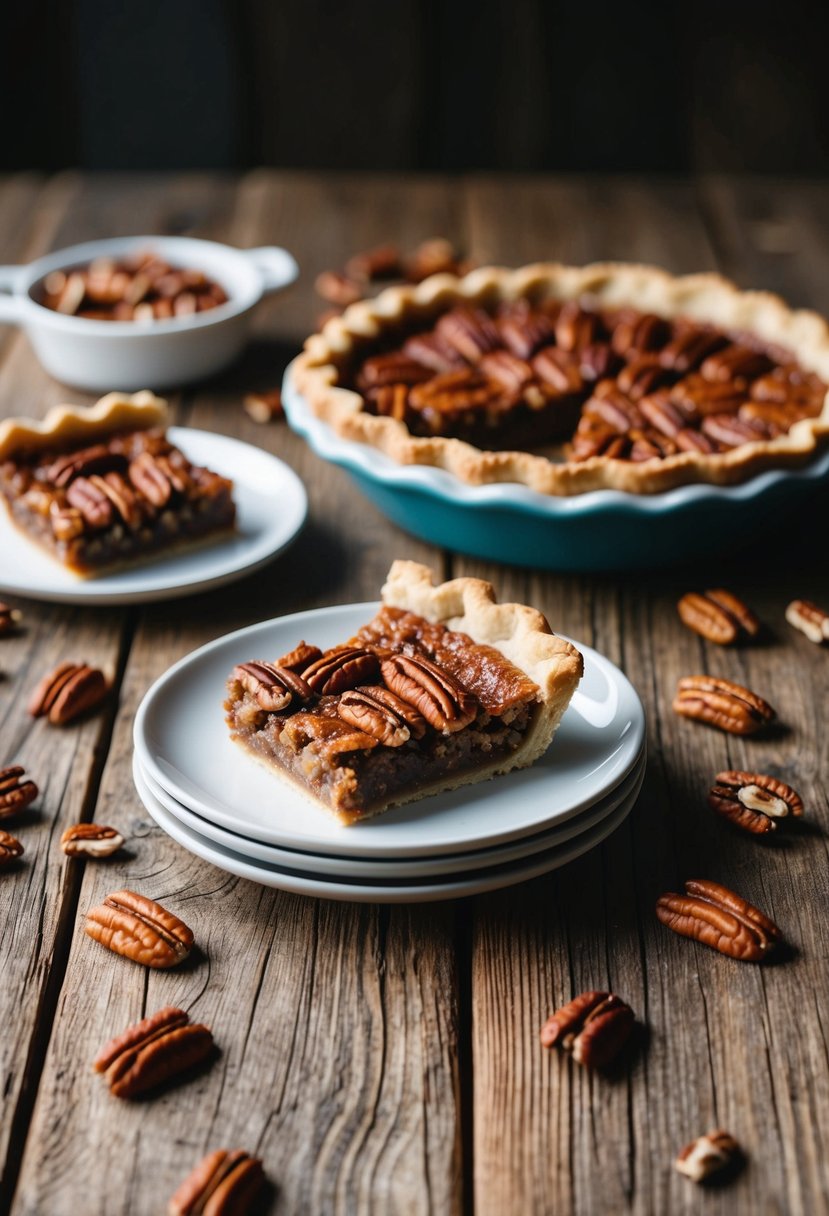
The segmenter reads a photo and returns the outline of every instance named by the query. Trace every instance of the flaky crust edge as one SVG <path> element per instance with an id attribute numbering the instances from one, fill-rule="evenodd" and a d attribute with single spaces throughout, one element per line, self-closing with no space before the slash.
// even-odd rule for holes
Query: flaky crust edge
<path id="1" fill-rule="evenodd" d="M 23 418 L 10 418 L 0 424 L 0 459 L 10 459 L 19 454 L 86 445 L 119 431 L 140 430 L 166 426 L 168 419 L 167 402 L 146 390 L 131 395 L 114 392 L 102 397 L 93 406 L 57 405 L 50 410 L 42 421 Z"/>
<path id="2" fill-rule="evenodd" d="M 749 332 L 792 351 L 803 367 L 829 382 L 829 325 L 813 311 L 792 310 L 778 297 L 767 292 L 743 291 L 716 273 L 675 276 L 652 266 L 622 263 L 597 263 L 581 267 L 541 262 L 514 270 L 496 267 L 480 268 L 461 278 L 445 274 L 433 276 L 416 286 L 390 287 L 373 300 L 356 302 L 307 340 L 303 352 L 293 364 L 293 381 L 314 415 L 328 424 L 344 439 L 373 446 L 400 464 L 440 467 L 470 485 L 513 481 L 550 496 L 574 495 L 604 488 L 649 495 L 696 481 L 730 486 L 767 469 L 803 466 L 829 438 L 829 393 L 819 417 L 800 420 L 783 437 L 748 443 L 720 454 L 686 452 L 639 464 L 597 456 L 581 462 L 558 463 L 527 452 L 487 452 L 458 439 L 413 437 L 401 421 L 364 414 L 359 393 L 336 385 L 338 366 L 360 338 L 372 339 L 405 320 L 422 315 L 424 323 L 457 304 L 486 304 L 528 297 L 567 300 L 591 295 L 601 307 L 629 306 L 671 318 L 682 315 L 733 330 Z"/>

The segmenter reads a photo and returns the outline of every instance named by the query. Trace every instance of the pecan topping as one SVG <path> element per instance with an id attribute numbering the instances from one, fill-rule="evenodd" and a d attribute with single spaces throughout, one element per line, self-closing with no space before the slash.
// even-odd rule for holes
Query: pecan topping
<path id="1" fill-rule="evenodd" d="M 92 528 L 104 528 L 109 526 L 113 519 L 113 508 L 109 496 L 92 480 L 82 476 L 76 478 L 69 486 L 66 495 L 68 503 L 79 510 L 86 521 Z"/>
<path id="2" fill-rule="evenodd" d="M 541 1031 L 541 1042 L 544 1047 L 558 1046 L 571 1053 L 576 1061 L 590 1067 L 601 1067 L 609 1064 L 627 1042 L 634 1025 L 634 1015 L 632 1009 L 616 995 L 605 992 L 589 991 L 581 994 L 551 1015 Z"/>
<path id="3" fill-rule="evenodd" d="M 263 424 L 284 418 L 284 411 L 280 389 L 276 388 L 268 391 L 248 394 L 244 397 L 243 406 L 249 418 L 256 423 Z"/>
<path id="4" fill-rule="evenodd" d="M 611 341 L 613 350 L 622 357 L 657 350 L 667 342 L 671 334 L 670 323 L 655 314 L 632 314 L 628 316 L 622 316 L 614 328 Z"/>
<path id="5" fill-rule="evenodd" d="M 372 651 L 359 647 L 341 646 L 328 651 L 303 671 L 303 677 L 313 691 L 323 695 L 336 695 L 377 679 L 381 670 L 377 657 Z"/>
<path id="6" fill-rule="evenodd" d="M 4 602 L 0 601 L 0 636 L 14 632 L 23 615 L 21 611 L 12 607 Z"/>
<path id="7" fill-rule="evenodd" d="M 412 336 L 403 344 L 402 353 L 433 372 L 440 374 L 457 369 L 465 364 L 463 359 L 454 348 L 436 333 L 426 333 Z"/>
<path id="8" fill-rule="evenodd" d="M 736 447 L 751 442 L 756 442 L 768 436 L 768 430 L 757 420 L 750 420 L 727 413 L 722 414 L 710 414 L 703 418 L 701 426 L 702 432 L 717 443 L 725 447 Z"/>
<path id="9" fill-rule="evenodd" d="M 0 867 L 10 864 L 21 856 L 24 852 L 24 848 L 21 842 L 13 836 L 0 828 Z"/>
<path id="10" fill-rule="evenodd" d="M 84 516 L 76 507 L 60 508 L 56 502 L 52 502 L 50 506 L 50 520 L 54 536 L 60 541 L 70 541 L 84 533 Z"/>
<path id="11" fill-rule="evenodd" d="M 619 434 L 624 435 L 632 428 L 643 427 L 644 419 L 639 409 L 611 384 L 607 390 L 602 384 L 583 407 L 583 419 L 590 415 L 600 420 Z"/>
<path id="12" fill-rule="evenodd" d="M 62 664 L 42 679 L 30 699 L 28 710 L 33 717 L 46 717 L 49 722 L 55 725 L 64 725 L 101 703 L 109 691 L 109 686 L 102 672 L 83 663 L 79 664 L 68 662 Z"/>
<path id="13" fill-rule="evenodd" d="M 168 1216 L 246 1216 L 265 1183 L 261 1160 L 242 1150 L 221 1150 L 208 1154 L 192 1172 L 171 1198 L 168 1205 Z"/>
<path id="14" fill-rule="evenodd" d="M 562 306 L 556 321 L 555 330 L 557 344 L 563 351 L 574 352 L 594 343 L 598 337 L 599 321 L 597 315 L 585 310 L 575 301 L 569 301 Z"/>
<path id="15" fill-rule="evenodd" d="M 65 830 L 61 837 L 61 849 L 67 856 L 108 857 L 124 846 L 124 837 L 110 826 L 86 823 L 71 826 Z"/>
<path id="16" fill-rule="evenodd" d="M 393 352 L 368 358 L 362 365 L 357 381 L 358 388 L 363 392 L 388 385 L 397 384 L 414 385 L 431 378 L 431 370 L 400 352 Z"/>
<path id="17" fill-rule="evenodd" d="M 799 817 L 803 816 L 803 803 L 798 793 L 791 787 L 778 779 L 768 775 L 735 770 L 718 773 L 708 797 L 709 806 L 742 829 L 755 834 L 763 834 L 777 829 L 776 820 L 788 816 Z"/>
<path id="18" fill-rule="evenodd" d="M 165 1007 L 157 1013 L 132 1026 L 104 1046 L 92 1066 L 96 1072 L 103 1074 L 111 1093 L 117 1098 L 132 1099 L 172 1082 L 213 1053 L 214 1042 L 211 1031 L 202 1024 L 191 1024 L 188 1013 L 173 1007 Z"/>
<path id="19" fill-rule="evenodd" d="M 485 355 L 480 360 L 480 368 L 489 378 L 497 383 L 505 392 L 520 395 L 522 391 L 533 378 L 533 371 L 529 364 L 522 359 L 504 350 L 499 350 Z"/>
<path id="20" fill-rule="evenodd" d="M 394 655 L 381 662 L 381 673 L 388 688 L 400 698 L 417 709 L 430 725 L 444 733 L 453 733 L 467 726 L 476 716 L 477 706 L 474 698 L 450 674 L 428 660 L 401 655 Z"/>
<path id="21" fill-rule="evenodd" d="M 657 355 L 644 355 L 628 363 L 616 379 L 620 390 L 634 401 L 670 382 L 672 375 L 661 363 Z"/>
<path id="22" fill-rule="evenodd" d="M 808 639 L 816 644 L 820 644 L 829 639 L 829 614 L 817 605 L 809 601 L 801 600 L 794 600 L 788 606 L 785 614 L 787 622 L 804 633 Z"/>
<path id="23" fill-rule="evenodd" d="M 721 1129 L 715 1129 L 691 1142 L 682 1149 L 675 1162 L 675 1168 L 681 1173 L 695 1182 L 704 1182 L 713 1175 L 726 1170 L 740 1160 L 742 1155 L 739 1145 L 729 1133 Z"/>
<path id="24" fill-rule="evenodd" d="M 660 353 L 660 359 L 665 366 L 683 375 L 694 370 L 711 353 L 725 345 L 726 339 L 704 329 L 689 327 L 676 334 Z"/>
<path id="25" fill-rule="evenodd" d="M 109 499 L 116 513 L 120 517 L 130 530 L 135 531 L 141 524 L 144 517 L 133 489 L 121 475 L 112 471 L 102 476 L 94 475 L 90 477 L 90 482 Z"/>
<path id="26" fill-rule="evenodd" d="M 256 660 L 235 666 L 231 678 L 239 681 L 244 689 L 255 697 L 262 709 L 268 712 L 279 712 L 289 706 L 294 699 L 304 703 L 313 699 L 313 691 L 302 677 L 292 670 L 260 660 Z"/>
<path id="27" fill-rule="evenodd" d="M 702 376 L 712 381 L 728 381 L 740 378 L 748 380 L 754 379 L 770 370 L 773 365 L 770 359 L 764 354 L 745 347 L 733 345 L 707 357 L 700 368 Z"/>
<path id="28" fill-rule="evenodd" d="M 779 941 L 781 933 L 777 926 L 761 912 L 738 895 L 717 883 L 707 880 L 689 880 L 684 884 L 686 894 L 667 893 L 659 897 L 656 906 L 656 915 L 661 922 L 678 934 L 695 939 L 735 959 L 754 962 L 763 960 Z"/>
<path id="29" fill-rule="evenodd" d="M 690 417 L 713 415 L 736 414 L 746 400 L 746 394 L 739 386 L 729 382 L 720 383 L 707 381 L 701 375 L 691 375 L 674 386 L 669 390 L 670 400 Z"/>
<path id="30" fill-rule="evenodd" d="M 549 318 L 541 314 L 521 314 L 511 313 L 499 319 L 498 325 L 502 340 L 509 351 L 520 359 L 527 360 L 541 347 L 551 344 L 554 340 L 554 330 Z"/>
<path id="31" fill-rule="evenodd" d="M 322 651 L 316 646 L 307 644 L 302 640 L 298 646 L 278 659 L 275 665 L 279 668 L 301 673 L 308 667 L 322 657 Z"/>
<path id="32" fill-rule="evenodd" d="M 338 715 L 350 725 L 378 739 L 381 744 L 390 747 L 400 747 L 412 737 L 421 738 L 425 732 L 427 723 L 414 707 L 402 700 L 388 689 L 381 686 L 365 686 L 344 693 L 337 706 Z"/>
<path id="33" fill-rule="evenodd" d="M 668 396 L 663 392 L 658 392 L 651 395 L 643 397 L 638 403 L 639 410 L 651 426 L 669 438 L 676 438 L 685 425 L 684 417 L 678 408 L 672 404 Z"/>
<path id="34" fill-rule="evenodd" d="M 775 718 L 775 712 L 769 704 L 750 690 L 729 680 L 704 675 L 683 677 L 678 684 L 677 694 L 673 702 L 673 709 L 679 715 L 709 724 L 727 732 L 742 735 L 755 733 Z"/>
<path id="35" fill-rule="evenodd" d="M 32 780 L 22 780 L 25 775 L 24 767 L 15 765 L 0 769 L 0 818 L 4 818 L 12 815 L 28 806 L 38 795 L 39 791 L 37 785 Z"/>
<path id="36" fill-rule="evenodd" d="M 137 491 L 141 494 L 157 509 L 162 509 L 170 499 L 172 492 L 172 484 L 153 455 L 146 451 L 138 454 L 130 463 L 128 471 L 129 479 Z"/>
<path id="37" fill-rule="evenodd" d="M 88 476 L 93 473 L 98 474 L 125 466 L 124 457 L 103 444 L 100 444 L 59 457 L 46 471 L 46 479 L 58 487 L 65 487 L 78 476 Z"/>
<path id="38" fill-rule="evenodd" d="M 707 590 L 704 594 L 689 593 L 681 598 L 677 606 L 680 617 L 685 625 L 708 640 L 721 645 L 728 645 L 743 637 L 756 637 L 760 630 L 760 622 L 752 611 L 737 597 L 725 589 Z"/>
<path id="39" fill-rule="evenodd" d="M 497 348 L 500 344 L 498 331 L 494 322 L 484 310 L 457 308 L 441 316 L 435 327 L 436 333 L 470 363 L 476 363 L 482 355 Z"/>
<path id="40" fill-rule="evenodd" d="M 114 952 L 151 968 L 166 969 L 177 965 L 186 959 L 193 948 L 194 940 L 192 931 L 179 919 L 156 902 L 142 895 L 124 890 L 107 896 L 103 904 L 90 910 L 87 914 L 85 930 L 89 936 Z"/>

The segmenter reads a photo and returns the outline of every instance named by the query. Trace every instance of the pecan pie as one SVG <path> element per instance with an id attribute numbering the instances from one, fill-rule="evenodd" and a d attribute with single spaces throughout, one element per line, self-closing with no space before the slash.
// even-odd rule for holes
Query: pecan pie
<path id="1" fill-rule="evenodd" d="M 497 603 L 490 583 L 464 577 L 434 587 L 429 569 L 416 563 L 397 560 L 391 567 L 378 614 L 349 640 L 326 651 L 303 641 L 287 655 L 239 663 L 230 674 L 225 708 L 232 738 L 260 761 L 326 807 L 344 824 L 351 824 L 395 805 L 530 765 L 545 752 L 582 674 L 582 657 L 572 645 L 552 633 L 543 615 L 528 606 Z"/>
<path id="2" fill-rule="evenodd" d="M 87 577 L 154 556 L 159 552 L 213 538 L 233 528 L 235 516 L 231 482 L 213 471 L 193 465 L 166 437 L 166 404 L 148 392 L 127 397 L 112 393 L 90 408 L 61 406 L 51 411 L 41 424 L 14 418 L 0 425 L 0 490 L 15 525 L 76 574 Z"/>
<path id="3" fill-rule="evenodd" d="M 564 495 L 606 488 L 649 494 L 696 480 L 729 485 L 770 467 L 803 465 L 829 440 L 829 328 L 816 314 L 793 311 L 769 293 L 742 292 L 716 274 L 676 277 L 651 267 L 602 263 L 580 269 L 541 263 L 518 270 L 481 269 L 464 276 L 436 275 L 417 286 L 390 288 L 374 300 L 361 300 L 310 338 L 294 367 L 295 382 L 314 412 L 344 437 L 375 446 L 400 463 L 440 466 L 470 483 L 515 481 L 547 494 Z"/>

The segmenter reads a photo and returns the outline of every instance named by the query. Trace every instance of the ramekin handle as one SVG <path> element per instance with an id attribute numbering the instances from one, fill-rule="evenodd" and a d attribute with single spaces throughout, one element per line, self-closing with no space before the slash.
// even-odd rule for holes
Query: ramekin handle
<path id="1" fill-rule="evenodd" d="M 7 266 L 0 266 L 0 323 L 20 324 L 20 301 L 15 294 L 21 279 L 22 272 L 27 268 L 20 265 L 11 265 Z"/>
<path id="2" fill-rule="evenodd" d="M 282 289 L 294 281 L 299 273 L 298 264 L 288 251 L 279 247 L 267 246 L 242 251 L 245 255 L 256 267 L 262 278 L 264 294 L 270 293 Z"/>

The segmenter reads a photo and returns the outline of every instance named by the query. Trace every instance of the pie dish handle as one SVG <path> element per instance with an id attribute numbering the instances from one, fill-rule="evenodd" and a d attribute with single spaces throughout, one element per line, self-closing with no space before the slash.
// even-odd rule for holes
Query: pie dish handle
<path id="1" fill-rule="evenodd" d="M 272 246 L 268 246 L 240 251 L 255 267 L 261 278 L 263 294 L 268 294 L 286 287 L 296 279 L 299 273 L 298 264 L 291 254 L 283 248 Z"/>
<path id="2" fill-rule="evenodd" d="M 21 301 L 19 293 L 23 275 L 27 267 L 19 265 L 0 266 L 0 323 L 19 323 L 21 319 Z"/>

